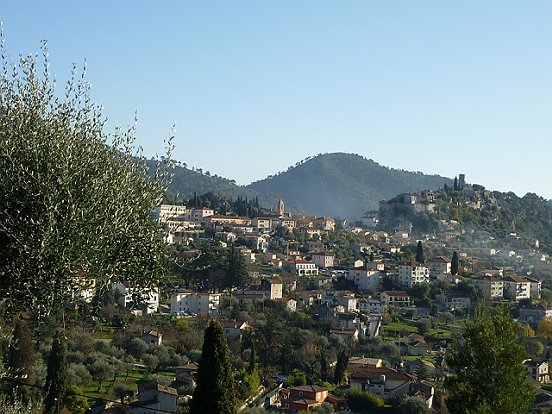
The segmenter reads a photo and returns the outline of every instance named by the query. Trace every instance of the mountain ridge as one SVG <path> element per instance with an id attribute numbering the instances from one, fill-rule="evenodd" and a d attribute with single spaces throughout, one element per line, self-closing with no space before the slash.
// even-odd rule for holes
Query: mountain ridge
<path id="1" fill-rule="evenodd" d="M 451 185 L 454 180 L 437 175 L 426 175 L 420 172 L 412 172 L 386 167 L 372 160 L 357 154 L 339 153 L 328 153 L 315 156 L 299 162 L 284 172 L 252 183 L 245 187 L 259 192 L 276 194 L 285 201 L 288 200 L 297 205 L 304 211 L 314 211 L 318 214 L 352 219 L 361 217 L 366 210 L 378 209 L 378 201 L 390 198 L 400 193 L 439 188 L 445 184 Z"/>
<path id="2" fill-rule="evenodd" d="M 420 172 L 412 172 L 383 166 L 373 160 L 357 154 L 341 153 L 331 153 L 312 156 L 298 162 L 284 171 L 244 186 L 238 185 L 232 180 L 205 172 L 201 169 L 190 169 L 184 164 L 176 163 L 173 180 L 167 194 L 167 200 L 181 200 L 191 197 L 194 193 L 201 194 L 209 192 L 219 193 L 234 199 L 239 196 L 252 198 L 257 196 L 261 205 L 269 208 L 275 206 L 279 199 L 284 200 L 287 208 L 297 214 L 323 215 L 353 219 L 359 219 L 365 211 L 377 209 L 379 200 L 391 198 L 397 194 L 425 189 L 437 189 L 445 184 L 452 185 L 452 179 L 436 175 L 427 175 Z M 148 164 L 151 169 L 154 161 L 147 159 Z"/>

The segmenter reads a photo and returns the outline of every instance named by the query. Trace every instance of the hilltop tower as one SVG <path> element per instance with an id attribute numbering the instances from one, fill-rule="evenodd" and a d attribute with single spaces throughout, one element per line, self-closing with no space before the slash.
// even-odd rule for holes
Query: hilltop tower
<path id="1" fill-rule="evenodd" d="M 285 206 L 283 200 L 280 199 L 277 204 L 276 211 L 279 216 L 281 216 L 283 215 L 285 210 Z"/>
<path id="2" fill-rule="evenodd" d="M 465 185 L 465 174 L 459 174 L 458 185 L 458 190 L 463 190 Z"/>

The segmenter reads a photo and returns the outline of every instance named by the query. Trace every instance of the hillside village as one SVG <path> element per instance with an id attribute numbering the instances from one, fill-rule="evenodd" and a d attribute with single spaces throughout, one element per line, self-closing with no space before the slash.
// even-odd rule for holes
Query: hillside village
<path id="1" fill-rule="evenodd" d="M 552 403 L 552 386 L 549 373 L 549 342 L 552 337 L 552 265 L 548 254 L 539 250 L 538 240 L 525 240 L 511 232 L 500 240 L 486 232 L 460 225 L 457 220 L 438 220 L 438 232 L 416 233 L 414 223 L 405 221 L 405 213 L 434 211 L 438 207 L 433 190 L 399 195 L 392 200 L 380 202 L 380 211 L 366 213 L 362 221 L 351 225 L 338 218 L 295 216 L 285 209 L 284 201 L 258 216 L 223 214 L 213 208 L 163 204 L 153 209 L 151 217 L 162 225 L 162 236 L 173 251 L 174 266 L 168 285 L 140 292 L 126 282 L 113 285 L 114 297 L 105 301 L 99 329 L 91 333 L 90 341 L 100 337 L 121 354 L 109 360 L 127 360 L 125 382 L 117 378 L 121 367 L 103 367 L 115 377 L 110 383 L 83 360 L 76 360 L 91 382 L 82 381 L 81 386 L 97 385 L 97 395 L 111 395 L 119 389 L 121 402 L 127 401 L 133 413 L 150 412 L 143 409 L 186 412 L 186 402 L 193 390 L 202 330 L 209 318 L 221 320 L 231 349 L 243 412 L 274 410 L 282 412 L 336 412 L 354 409 L 352 389 L 375 394 L 374 409 L 383 412 L 409 412 L 406 407 L 423 401 L 421 412 L 447 413 L 442 396 L 443 381 L 449 371 L 444 359 L 453 340 L 463 332 L 465 322 L 479 303 L 507 306 L 519 327 L 519 338 L 527 348 L 527 377 L 537 392 L 535 410 L 548 409 Z M 462 176 L 454 191 L 470 193 L 462 208 L 477 209 L 484 208 Z M 92 281 L 80 280 L 76 290 L 84 302 L 94 301 Z M 381 223 L 387 221 L 395 225 L 383 230 Z M 105 405 L 95 407 L 93 412 L 103 412 Z"/>

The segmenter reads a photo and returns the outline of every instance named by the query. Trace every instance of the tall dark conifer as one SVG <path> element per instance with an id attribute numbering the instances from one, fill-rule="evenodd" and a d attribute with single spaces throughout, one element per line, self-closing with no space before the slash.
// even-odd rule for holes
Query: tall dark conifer
<path id="1" fill-rule="evenodd" d="M 205 332 L 204 343 L 197 373 L 196 378 L 197 385 L 194 391 L 192 399 L 190 403 L 190 414 L 236 414 L 236 403 L 234 391 L 232 369 L 227 347 L 227 341 L 221 324 L 215 321 L 211 321 Z"/>
<path id="2" fill-rule="evenodd" d="M 329 377 L 327 360 L 325 352 L 321 352 L 320 357 L 320 375 L 321 381 L 325 382 L 328 381 L 328 377 Z"/>
<path id="3" fill-rule="evenodd" d="M 459 260 L 458 255 L 456 251 L 454 251 L 452 256 L 451 267 L 451 274 L 453 275 L 457 275 L 459 270 Z"/>
<path id="4" fill-rule="evenodd" d="M 47 369 L 47 374 L 45 386 L 45 390 L 46 396 L 44 402 L 44 413 L 49 414 L 54 414 L 59 412 L 66 388 L 67 367 L 65 341 L 61 333 L 57 333 L 54 339 L 51 352 L 48 360 Z"/>
<path id="5" fill-rule="evenodd" d="M 338 355 L 336 364 L 334 372 L 334 384 L 339 385 L 342 381 L 343 380 L 349 357 L 346 350 L 342 349 Z"/>
<path id="6" fill-rule="evenodd" d="M 34 365 L 36 357 L 32 341 L 31 333 L 25 321 L 16 317 L 14 326 L 13 337 L 8 349 L 8 367 L 12 376 L 26 383 L 32 383 L 34 375 Z M 31 397 L 30 387 L 20 386 L 16 391 L 23 401 L 28 401 Z"/>
<path id="7" fill-rule="evenodd" d="M 425 258 L 422 241 L 418 241 L 415 260 L 420 263 L 424 263 L 425 262 Z"/>

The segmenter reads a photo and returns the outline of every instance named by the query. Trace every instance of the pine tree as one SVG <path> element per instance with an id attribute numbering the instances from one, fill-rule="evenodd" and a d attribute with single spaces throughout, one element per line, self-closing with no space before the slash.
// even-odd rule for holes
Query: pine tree
<path id="1" fill-rule="evenodd" d="M 227 342 L 221 323 L 211 320 L 205 332 L 203 348 L 196 377 L 197 386 L 194 391 L 192 399 L 190 403 L 190 414 L 236 414 L 236 402 L 234 392 L 232 369 L 227 347 Z"/>
<path id="2" fill-rule="evenodd" d="M 47 369 L 47 375 L 45 385 L 45 390 L 46 396 L 44 402 L 44 412 L 47 414 L 51 414 L 58 413 L 66 390 L 67 365 L 66 358 L 66 351 L 64 339 L 60 333 L 57 333 L 54 339 L 51 352 L 48 360 Z"/>
<path id="3" fill-rule="evenodd" d="M 448 366 L 454 371 L 454 375 L 447 378 L 445 387 L 448 392 L 447 406 L 451 414 L 501 413 L 518 414 L 528 413 L 534 398 L 534 391 L 527 379 L 526 370 L 522 363 L 526 356 L 525 348 L 518 341 L 515 324 L 505 308 L 501 308 L 492 316 L 489 309 L 478 309 L 475 319 L 468 322 L 463 337 L 455 343 L 446 358 Z"/>
<path id="4" fill-rule="evenodd" d="M 231 291 L 233 287 L 243 287 L 248 284 L 250 278 L 246 266 L 245 259 L 241 252 L 231 245 L 227 257 L 226 269 L 224 277 L 223 285 Z"/>
<path id="5" fill-rule="evenodd" d="M 415 260 L 420 263 L 424 263 L 425 262 L 425 258 L 422 241 L 420 240 L 417 245 L 416 254 Z"/>
<path id="6" fill-rule="evenodd" d="M 459 266 L 459 262 L 458 255 L 456 251 L 454 251 L 452 256 L 451 267 L 451 273 L 452 275 L 456 275 L 458 274 Z"/>
<path id="7" fill-rule="evenodd" d="M 34 365 L 36 358 L 30 331 L 25 321 L 16 317 L 13 334 L 13 338 L 8 349 L 8 367 L 12 376 L 27 383 L 33 383 Z M 17 393 L 25 403 L 31 399 L 31 388 L 22 386 L 17 388 Z"/>

